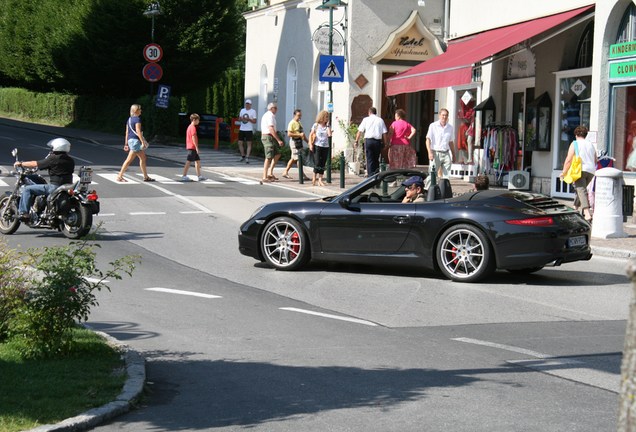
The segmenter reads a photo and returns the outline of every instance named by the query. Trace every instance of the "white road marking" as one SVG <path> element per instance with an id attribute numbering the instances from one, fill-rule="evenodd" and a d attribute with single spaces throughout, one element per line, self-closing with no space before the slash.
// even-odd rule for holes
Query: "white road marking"
<path id="1" fill-rule="evenodd" d="M 221 296 L 206 294 L 188 291 L 179 290 L 164 288 L 157 287 L 155 288 L 147 288 L 144 290 L 167 293 L 191 296 L 214 299 L 217 298 L 222 298 Z"/>
<path id="2" fill-rule="evenodd" d="M 97 283 L 101 281 L 101 283 L 109 283 L 109 281 L 107 280 L 103 280 L 96 278 L 89 277 L 85 277 L 84 279 L 89 282 L 92 283 Z"/>
<path id="3" fill-rule="evenodd" d="M 125 182 L 121 182 L 117 181 L 118 174 L 116 173 L 98 173 L 98 175 L 112 182 L 120 185 L 137 184 L 139 183 L 131 178 L 125 177 L 127 181 Z"/>
<path id="4" fill-rule="evenodd" d="M 199 181 L 197 176 L 195 176 L 187 175 L 187 176 L 190 180 L 191 181 L 186 181 L 180 180 L 178 183 L 183 183 L 181 184 L 190 183 L 195 183 L 197 182 L 205 184 L 223 184 L 223 182 L 216 181 L 214 180 L 208 179 L 201 181 Z M 183 176 L 178 175 L 179 179 L 183 178 L 181 177 Z"/>
<path id="5" fill-rule="evenodd" d="M 207 212 L 201 211 L 181 211 L 178 213 L 183 214 L 204 214 Z"/>
<path id="6" fill-rule="evenodd" d="M 164 184 L 180 184 L 181 182 L 155 174 L 151 175 L 153 176 L 148 175 L 157 181 L 158 182 Z M 137 173 L 136 175 L 140 177 L 144 177 L 142 173 Z"/>
<path id="7" fill-rule="evenodd" d="M 258 181 L 253 180 L 239 177 L 234 177 L 226 175 L 221 173 L 221 177 L 223 177 L 223 179 L 227 181 L 238 182 L 243 184 L 250 185 L 260 184 L 260 182 Z"/>
<path id="8" fill-rule="evenodd" d="M 5 186 L 7 186 L 8 188 L 9 184 L 8 184 L 2 180 L 0 178 L 0 187 Z"/>
<path id="9" fill-rule="evenodd" d="M 492 342 L 469 338 L 452 338 L 451 340 L 485 346 L 509 351 L 531 356 L 536 358 L 545 359 L 554 357 L 554 356 L 518 347 L 502 344 Z"/>
<path id="10" fill-rule="evenodd" d="M 537 359 L 506 360 L 507 363 L 528 368 L 550 375 L 604 389 L 615 393 L 619 393 L 620 383 L 620 375 L 611 373 L 596 369 L 594 366 L 589 364 L 584 357 L 570 358 L 572 357 L 559 357 L 518 347 L 470 338 L 452 338 L 452 340 L 484 346 L 518 353 L 534 357 Z"/>
<path id="11" fill-rule="evenodd" d="M 115 216 L 115 213 L 100 213 L 95 216 L 97 216 L 101 217 L 110 216 Z"/>
<path id="12" fill-rule="evenodd" d="M 163 215 L 168 214 L 165 212 L 130 212 L 129 214 L 133 216 L 146 215 Z"/>
<path id="13" fill-rule="evenodd" d="M 288 307 L 283 307 L 279 310 L 283 310 L 301 313 L 333 319 L 355 323 L 360 324 L 371 326 L 377 326 L 377 324 L 369 321 L 353 318 L 328 314 L 301 309 Z"/>

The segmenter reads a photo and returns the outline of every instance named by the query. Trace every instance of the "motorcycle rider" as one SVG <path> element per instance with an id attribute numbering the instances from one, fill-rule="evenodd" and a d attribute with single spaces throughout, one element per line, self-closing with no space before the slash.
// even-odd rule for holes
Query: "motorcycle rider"
<path id="1" fill-rule="evenodd" d="M 29 208 L 32 203 L 32 197 L 40 195 L 48 195 L 60 186 L 64 184 L 72 183 L 75 165 L 75 161 L 69 154 L 71 147 L 70 142 L 63 138 L 56 138 L 46 143 L 52 150 L 45 159 L 35 161 L 15 162 L 13 166 L 28 168 L 48 169 L 50 180 L 48 184 L 39 184 L 26 186 L 22 192 L 19 207 L 19 216 L 20 220 L 29 220 Z"/>

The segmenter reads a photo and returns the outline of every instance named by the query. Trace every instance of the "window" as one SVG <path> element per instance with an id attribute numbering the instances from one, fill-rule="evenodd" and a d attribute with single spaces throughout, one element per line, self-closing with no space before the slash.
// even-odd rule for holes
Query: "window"
<path id="1" fill-rule="evenodd" d="M 636 6 L 632 3 L 627 9 L 622 19 L 617 37 L 616 43 L 621 43 L 636 40 Z"/>
<path id="2" fill-rule="evenodd" d="M 297 64 L 295 59 L 291 58 L 288 63 L 287 72 L 287 78 L 286 82 L 287 86 L 286 91 L 286 97 L 285 104 L 286 108 L 285 127 L 292 119 L 294 110 L 298 108 L 297 103 L 297 78 L 298 74 L 297 69 Z"/>
<path id="3" fill-rule="evenodd" d="M 594 22 L 592 21 L 587 25 L 579 42 L 579 46 L 577 51 L 576 68 L 583 68 L 592 66 L 593 44 L 593 34 Z"/>

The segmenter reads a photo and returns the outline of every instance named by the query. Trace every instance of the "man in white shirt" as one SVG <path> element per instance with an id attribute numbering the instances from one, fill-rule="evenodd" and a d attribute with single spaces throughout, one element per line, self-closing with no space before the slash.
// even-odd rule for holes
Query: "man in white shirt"
<path id="1" fill-rule="evenodd" d="M 262 182 L 269 182 L 279 180 L 273 174 L 274 167 L 281 156 L 279 148 L 285 144 L 280 138 L 277 131 L 276 119 L 275 114 L 277 111 L 277 103 L 269 103 L 267 107 L 267 112 L 261 117 L 261 138 L 263 145 L 265 155 L 264 168 Z"/>
<path id="2" fill-rule="evenodd" d="M 355 141 L 355 146 L 357 147 L 361 135 L 364 134 L 364 143 L 366 160 L 367 176 L 371 176 L 379 171 L 379 160 L 382 148 L 387 142 L 387 129 L 384 120 L 377 116 L 377 111 L 375 107 L 371 107 L 368 113 L 369 115 L 363 119 L 358 128 Z"/>
<path id="3" fill-rule="evenodd" d="M 454 130 L 453 126 L 448 123 L 449 113 L 448 109 L 442 108 L 439 112 L 439 120 L 430 124 L 426 137 L 426 146 L 429 158 L 429 175 L 434 170 L 441 167 L 441 178 L 448 178 L 451 169 L 452 159 L 452 152 L 451 147 L 453 143 Z M 431 176 L 426 177 L 425 189 L 429 188 L 431 181 Z"/>
<path id="4" fill-rule="evenodd" d="M 253 137 L 254 126 L 257 120 L 255 110 L 251 108 L 253 102 L 249 99 L 245 99 L 245 108 L 242 108 L 239 114 L 240 126 L 238 140 L 238 146 L 241 156 L 240 162 L 244 162 L 249 164 L 249 157 L 251 152 Z M 247 151 L 244 150 L 244 142 L 247 142 Z"/>

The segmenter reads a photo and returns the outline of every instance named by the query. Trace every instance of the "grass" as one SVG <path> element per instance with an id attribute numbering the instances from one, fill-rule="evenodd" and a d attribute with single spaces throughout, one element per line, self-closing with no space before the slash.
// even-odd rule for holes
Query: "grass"
<path id="1" fill-rule="evenodd" d="M 110 346 L 102 337 L 87 329 L 74 329 L 72 353 L 62 358 L 31 360 L 22 358 L 12 343 L 0 344 L 0 432 L 10 432 L 33 428 L 45 424 L 52 424 L 113 401 L 121 391 L 126 377 L 123 359 L 117 349 Z"/>

